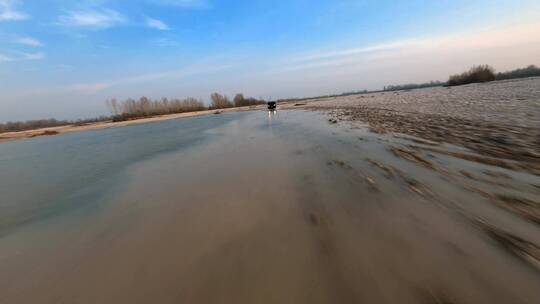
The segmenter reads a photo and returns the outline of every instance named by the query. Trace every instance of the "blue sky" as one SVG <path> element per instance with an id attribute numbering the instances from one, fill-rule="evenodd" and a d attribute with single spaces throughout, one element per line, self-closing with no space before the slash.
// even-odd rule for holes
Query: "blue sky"
<path id="1" fill-rule="evenodd" d="M 540 1 L 476 1 L 472 0 L 406 1 L 345 0 L 323 1 L 292 0 L 283 1 L 165 0 L 79 0 L 0 0 L 0 121 L 53 117 L 73 119 L 106 114 L 105 100 L 109 98 L 124 98 L 145 95 L 155 98 L 192 96 L 207 99 L 211 92 L 218 91 L 231 95 L 240 91 L 256 97 L 273 98 L 326 94 L 363 89 L 377 89 L 385 85 L 445 78 L 474 64 L 489 63 L 502 70 L 528 64 L 540 64 Z"/>

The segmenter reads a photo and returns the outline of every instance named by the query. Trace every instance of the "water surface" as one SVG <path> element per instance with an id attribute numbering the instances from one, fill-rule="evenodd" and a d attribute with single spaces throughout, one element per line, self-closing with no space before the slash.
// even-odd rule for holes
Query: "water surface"
<path id="1" fill-rule="evenodd" d="M 535 303 L 539 298 L 540 278 L 536 270 L 503 250 L 446 203 L 453 201 L 472 206 L 470 210 L 509 226 L 530 238 L 537 234 L 531 224 L 525 223 L 442 180 L 438 174 L 395 158 L 385 148 L 386 143 L 397 139 L 328 124 L 324 115 L 302 111 L 281 111 L 276 114 L 258 111 L 194 118 L 0 144 L 1 215 L 0 260 L 0 294 L 6 303 L 417 303 Z M 444 196 L 441 200 L 411 192 L 404 181 L 387 179 L 366 158 L 388 161 Z"/>

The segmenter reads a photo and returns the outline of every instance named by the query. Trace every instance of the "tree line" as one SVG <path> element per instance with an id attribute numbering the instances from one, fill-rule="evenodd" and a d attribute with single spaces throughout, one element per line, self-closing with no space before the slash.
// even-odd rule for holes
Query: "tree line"
<path id="1" fill-rule="evenodd" d="M 121 121 L 145 117 L 178 113 L 191 112 L 205 110 L 206 108 L 202 101 L 194 98 L 189 97 L 185 99 L 170 99 L 164 98 L 157 100 L 152 100 L 149 98 L 144 96 L 136 100 L 131 98 L 121 101 L 115 99 L 107 100 L 106 104 L 112 115 L 112 121 Z"/>
<path id="2" fill-rule="evenodd" d="M 106 104 L 112 115 L 112 121 L 121 121 L 141 118 L 153 116 L 171 114 L 200 111 L 205 110 L 211 110 L 258 105 L 267 103 L 266 101 L 253 98 L 245 98 L 243 94 L 237 94 L 232 101 L 225 95 L 218 93 L 211 93 L 211 104 L 207 107 L 202 100 L 190 97 L 183 99 L 171 99 L 163 98 L 156 101 L 144 96 L 136 100 L 129 98 L 122 101 L 115 99 L 107 100 Z"/>
<path id="3" fill-rule="evenodd" d="M 109 116 L 98 116 L 100 117 L 86 119 L 72 120 L 58 120 L 53 118 L 36 120 L 18 121 L 12 122 L 0 123 L 0 133 L 13 132 L 25 131 L 46 128 L 66 126 L 72 125 L 77 126 L 85 125 L 94 123 L 101 122 L 111 121 L 113 119 Z"/>
<path id="4" fill-rule="evenodd" d="M 173 99 L 163 98 L 155 100 L 143 96 L 137 100 L 130 98 L 120 101 L 114 98 L 106 101 L 105 103 L 111 114 L 110 116 L 102 116 L 95 118 L 80 120 L 64 120 L 48 119 L 21 121 L 0 123 L 0 133 L 24 131 L 45 128 L 73 125 L 83 125 L 98 122 L 104 122 L 111 121 L 116 122 L 154 116 L 206 110 L 210 110 L 258 105 L 267 103 L 263 100 L 250 97 L 246 98 L 243 94 L 236 94 L 232 101 L 225 95 L 214 93 L 211 96 L 211 104 L 208 106 L 200 99 L 190 97 L 183 99 Z"/>
<path id="5" fill-rule="evenodd" d="M 211 96 L 211 104 L 209 109 L 220 109 L 236 107 L 254 106 L 267 103 L 266 101 L 261 99 L 257 99 L 252 97 L 245 98 L 243 94 L 236 94 L 232 101 L 226 96 L 222 95 L 218 93 L 212 93 Z"/>
<path id="6" fill-rule="evenodd" d="M 518 79 L 532 77 L 536 77 L 540 76 L 540 68 L 533 65 L 523 68 L 519 68 L 511 71 L 503 72 L 496 73 L 495 69 L 488 65 L 480 65 L 473 67 L 469 70 L 461 74 L 454 75 L 450 76 L 449 80 L 447 84 L 449 86 L 466 85 L 464 84 L 479 83 L 488 82 L 498 80 L 503 80 Z"/>
<path id="7" fill-rule="evenodd" d="M 39 120 L 35 120 L 21 121 L 14 122 L 0 123 L 0 133 L 21 131 L 37 129 L 41 128 L 62 126 L 71 124 L 71 122 L 65 120 L 47 119 L 43 119 Z"/>
<path id="8" fill-rule="evenodd" d="M 521 79 L 519 78 L 540 77 L 540 69 L 534 65 L 509 71 L 496 73 L 495 69 L 488 65 L 477 65 L 479 66 L 474 66 L 467 71 L 460 74 L 451 75 L 447 82 L 435 81 L 431 81 L 426 83 L 397 85 L 389 85 L 384 87 L 383 91 L 395 91 L 444 86 L 456 86 L 468 84 L 488 82 L 498 80 Z"/>
<path id="9" fill-rule="evenodd" d="M 496 80 L 501 80 L 516 79 L 521 78 L 536 77 L 540 76 L 540 68 L 539 68 L 534 65 L 528 65 L 530 66 L 524 68 L 520 68 L 515 70 L 499 73 L 496 74 Z"/>
<path id="10" fill-rule="evenodd" d="M 440 81 L 429 81 L 431 82 L 417 84 L 413 84 L 393 85 L 389 85 L 384 87 L 383 91 L 392 91 L 409 90 L 422 88 L 437 87 L 445 85 L 445 83 Z"/>
<path id="11" fill-rule="evenodd" d="M 449 86 L 453 86 L 497 80 L 501 80 L 516 79 L 532 77 L 540 77 L 540 69 L 534 65 L 530 65 L 524 68 L 519 68 L 511 71 L 495 73 L 495 69 L 488 65 L 482 65 L 478 66 L 475 66 L 464 73 L 450 76 L 448 81 L 431 81 L 426 83 L 394 85 L 387 85 L 381 90 L 362 90 L 339 94 L 314 96 L 308 97 L 281 99 L 279 102 L 299 102 L 307 100 L 339 97 L 352 95 L 369 94 L 383 92 L 409 90 L 434 87 Z"/>

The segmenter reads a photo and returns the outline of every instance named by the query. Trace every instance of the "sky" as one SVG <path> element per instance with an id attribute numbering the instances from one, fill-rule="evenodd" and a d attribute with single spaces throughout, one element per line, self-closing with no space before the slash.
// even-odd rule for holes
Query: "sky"
<path id="1" fill-rule="evenodd" d="M 540 65 L 540 0 L 412 0 L 408 1 L 372 0 L 276 0 L 272 1 L 174 0 L 0 0 L 0 122 L 43 118 L 76 119 L 108 114 L 105 99 L 147 96 L 152 98 L 171 97 L 183 98 L 190 96 L 208 101 L 210 94 L 217 91 L 231 96 L 240 92 L 250 96 L 269 99 L 323 95 L 367 89 L 379 89 L 386 85 L 443 80 L 474 65 L 491 64 L 498 72 L 532 64 Z"/>

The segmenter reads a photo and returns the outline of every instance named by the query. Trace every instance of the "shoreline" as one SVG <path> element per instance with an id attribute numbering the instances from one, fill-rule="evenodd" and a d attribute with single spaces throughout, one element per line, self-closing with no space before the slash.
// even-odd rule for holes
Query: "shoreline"
<path id="1" fill-rule="evenodd" d="M 214 114 L 218 111 L 221 113 L 249 111 L 264 109 L 267 105 L 259 105 L 255 106 L 251 106 L 189 112 L 161 115 L 118 122 L 111 121 L 91 123 L 83 125 L 69 125 L 36 129 L 23 131 L 0 133 L 0 143 L 37 137 L 59 135 L 69 133 L 80 132 L 140 124 L 184 118 L 201 116 Z M 289 99 L 279 103 L 279 108 L 283 109 L 302 108 L 309 108 L 317 110 L 326 110 L 326 111 L 351 109 L 350 105 L 347 106 L 331 103 L 340 100 L 346 103 L 352 99 L 363 98 L 373 98 L 376 96 L 389 95 L 403 95 L 415 91 L 431 90 L 436 89 L 447 89 L 480 85 L 492 85 L 531 80 L 540 79 L 540 77 L 532 76 L 533 77 L 497 80 L 481 84 L 476 83 L 451 87 L 432 87 L 409 89 L 390 91 L 378 91 L 360 92 L 349 94 L 309 97 L 294 99 Z M 330 101 L 330 105 L 323 104 Z M 374 110 L 385 110 L 377 108 Z"/>
<path id="2" fill-rule="evenodd" d="M 252 106 L 200 111 L 179 113 L 155 116 L 118 122 L 106 121 L 108 122 L 97 122 L 79 126 L 75 125 L 70 125 L 54 127 L 50 127 L 23 131 L 0 133 L 0 143 L 18 140 L 29 139 L 37 137 L 58 135 L 70 133 L 80 132 L 103 129 L 120 127 L 141 124 L 178 119 L 183 118 L 195 117 L 216 114 L 216 112 L 225 113 L 251 111 L 263 109 L 267 106 L 265 105 L 260 105 L 256 106 Z"/>

